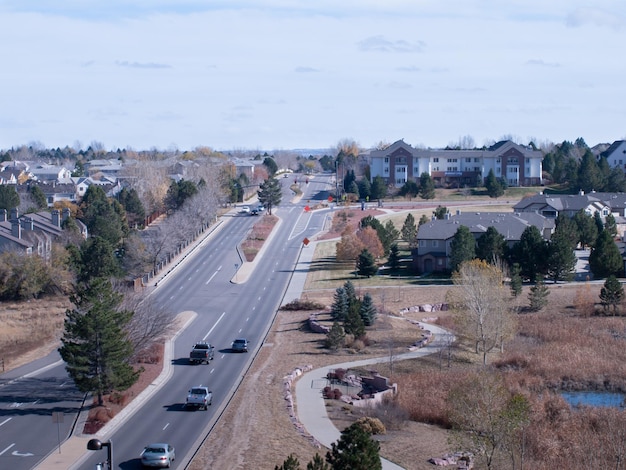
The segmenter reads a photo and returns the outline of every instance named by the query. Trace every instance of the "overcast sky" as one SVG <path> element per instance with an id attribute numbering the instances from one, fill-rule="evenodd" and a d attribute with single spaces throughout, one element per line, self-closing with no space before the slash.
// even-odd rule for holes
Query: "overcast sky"
<path id="1" fill-rule="evenodd" d="M 510 135 L 522 143 L 585 139 L 588 145 L 626 139 L 626 0 L 79 0 L 0 0 L 0 48 L 3 61 L 0 77 L 0 149 L 35 143 L 50 147 L 103 144 L 106 149 L 191 149 L 203 145 L 217 150 L 331 148 L 344 139 L 354 140 L 364 148 L 401 139 L 412 145 L 438 148 L 470 135 L 478 146 Z"/>

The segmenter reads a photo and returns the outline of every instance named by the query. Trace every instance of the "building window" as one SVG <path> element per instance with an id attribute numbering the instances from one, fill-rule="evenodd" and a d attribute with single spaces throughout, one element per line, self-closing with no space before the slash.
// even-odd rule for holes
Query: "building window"
<path id="1" fill-rule="evenodd" d="M 396 167 L 396 172 L 397 174 L 406 173 L 406 167 Z"/>
<path id="2" fill-rule="evenodd" d="M 530 158 L 526 158 L 525 161 L 526 164 L 530 164 Z"/>
<path id="3" fill-rule="evenodd" d="M 384 161 L 385 163 L 389 163 L 389 157 L 384 157 Z"/>
<path id="4" fill-rule="evenodd" d="M 419 246 L 422 247 L 426 247 L 426 240 L 419 240 Z"/>
<path id="5" fill-rule="evenodd" d="M 414 167 L 413 170 L 413 174 L 416 175 L 419 173 L 419 169 L 418 167 Z"/>
<path id="6" fill-rule="evenodd" d="M 434 168 L 433 166 L 433 171 L 439 171 L 439 166 L 435 166 Z"/>
<path id="7" fill-rule="evenodd" d="M 439 162 L 439 158 L 438 157 L 434 157 L 433 160 L 433 162 Z"/>
<path id="8" fill-rule="evenodd" d="M 438 247 L 438 240 L 432 240 L 431 245 L 433 247 Z"/>
<path id="9" fill-rule="evenodd" d="M 475 159 L 474 157 L 474 162 L 477 163 L 481 162 L 480 161 L 480 160 L 477 156 Z"/>
<path id="10" fill-rule="evenodd" d="M 474 167 L 474 171 L 476 172 L 480 172 L 480 167 Z"/>
<path id="11" fill-rule="evenodd" d="M 465 157 L 465 162 L 470 163 L 471 163 L 471 159 L 472 158 L 468 157 L 466 159 Z"/>
<path id="12" fill-rule="evenodd" d="M 454 172 L 458 171 L 458 167 L 452 166 L 448 167 L 447 166 L 447 171 Z"/>
<path id="13" fill-rule="evenodd" d="M 406 183 L 406 180 L 402 178 L 397 178 L 396 181 L 397 184 L 402 184 Z"/>
<path id="14" fill-rule="evenodd" d="M 387 167 L 384 168 L 384 173 L 387 174 L 389 173 L 389 168 Z"/>
<path id="15" fill-rule="evenodd" d="M 442 266 L 443 264 L 443 260 L 440 258 L 438 258 L 437 261 L 438 266 Z"/>
<path id="16" fill-rule="evenodd" d="M 518 163 L 518 161 L 517 157 L 509 157 L 509 160 L 508 158 L 509 163 Z"/>
<path id="17" fill-rule="evenodd" d="M 499 167 L 496 168 L 496 173 L 500 174 L 501 172 L 501 168 Z"/>
<path id="18" fill-rule="evenodd" d="M 397 164 L 405 164 L 406 162 L 406 157 L 402 156 L 397 156 L 395 160 Z"/>
<path id="19" fill-rule="evenodd" d="M 456 158 L 448 158 L 447 161 L 449 163 L 455 163 L 459 160 Z"/>

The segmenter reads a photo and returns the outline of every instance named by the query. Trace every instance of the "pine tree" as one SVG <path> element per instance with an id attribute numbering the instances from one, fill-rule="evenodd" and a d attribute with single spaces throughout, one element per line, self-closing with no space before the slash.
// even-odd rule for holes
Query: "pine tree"
<path id="1" fill-rule="evenodd" d="M 553 235 L 548 245 L 547 273 L 552 278 L 555 283 L 560 280 L 570 280 L 577 261 L 572 240 L 569 232 L 564 229 L 557 229 Z"/>
<path id="2" fill-rule="evenodd" d="M 520 274 L 523 279 L 533 280 L 536 274 L 546 274 L 547 245 L 541 234 L 536 226 L 529 226 L 523 232 L 518 243 L 516 243 L 513 249 L 513 255 L 514 261 L 519 263 L 520 269 Z"/>
<path id="3" fill-rule="evenodd" d="M 265 207 L 266 207 L 269 215 L 272 215 L 272 208 L 280 204 L 282 197 L 282 191 L 281 186 L 277 179 L 273 178 L 269 178 L 259 185 L 259 189 L 257 193 L 259 202 Z"/>
<path id="4" fill-rule="evenodd" d="M 370 252 L 365 248 L 360 254 L 357 260 L 357 271 L 358 275 L 369 277 L 376 274 L 378 270 L 378 267 L 375 262 L 374 258 Z"/>
<path id="5" fill-rule="evenodd" d="M 518 263 L 513 263 L 511 270 L 510 285 L 512 296 L 516 297 L 522 293 L 522 289 L 523 285 L 521 276 L 520 275 L 520 267 Z"/>
<path id="6" fill-rule="evenodd" d="M 80 391 L 97 393 L 99 405 L 103 403 L 103 396 L 113 391 L 123 391 L 133 385 L 139 377 L 140 372 L 134 370 L 129 361 L 134 352 L 131 343 L 126 337 L 124 329 L 133 315 L 131 311 L 118 310 L 123 296 L 114 292 L 111 284 L 107 279 L 97 278 L 86 284 L 79 285 L 70 299 L 75 308 L 66 310 L 65 328 L 59 353 L 66 364 L 66 369 Z"/>
<path id="7" fill-rule="evenodd" d="M 401 236 L 402 240 L 409 244 L 410 247 L 413 247 L 416 243 L 417 228 L 414 216 L 409 212 L 406 217 L 401 230 Z"/>
<path id="8" fill-rule="evenodd" d="M 607 230 L 603 230 L 599 235 L 594 246 L 591 251 L 589 258 L 589 263 L 591 271 L 596 278 L 603 278 L 623 272 L 623 262 L 621 254 L 612 236 Z"/>
<path id="9" fill-rule="evenodd" d="M 275 470 L 300 470 L 300 464 L 298 459 L 292 454 L 290 454 L 281 466 L 275 466 Z"/>
<path id="10" fill-rule="evenodd" d="M 338 441 L 331 444 L 331 450 L 327 452 L 326 460 L 331 466 L 333 470 L 382 470 L 382 466 L 379 453 L 380 449 L 379 443 L 371 438 L 370 434 L 363 429 L 359 424 L 354 423 L 343 431 Z"/>
<path id="11" fill-rule="evenodd" d="M 318 455 L 317 452 L 312 461 L 310 461 L 307 465 L 306 470 L 331 470 L 330 468 L 319 454 Z"/>
<path id="12" fill-rule="evenodd" d="M 419 194 L 422 199 L 435 199 L 435 186 L 432 178 L 429 173 L 423 172 L 420 176 L 420 185 Z"/>
<path id="13" fill-rule="evenodd" d="M 354 307 L 350 307 L 344 322 L 344 330 L 346 334 L 350 334 L 355 338 L 361 338 L 365 333 L 365 326 L 360 314 L 359 309 Z"/>
<path id="14" fill-rule="evenodd" d="M 451 243 L 450 262 L 450 269 L 455 272 L 463 262 L 471 260 L 475 258 L 475 246 L 476 242 L 468 227 L 461 225 L 456 232 Z"/>
<path id="15" fill-rule="evenodd" d="M 606 311 L 611 305 L 613 308 L 613 313 L 615 314 L 617 310 L 617 306 L 621 303 L 625 295 L 624 288 L 618 279 L 614 275 L 610 275 L 606 280 L 599 296 Z"/>
<path id="16" fill-rule="evenodd" d="M 538 312 L 546 306 L 548 302 L 548 296 L 550 292 L 548 288 L 544 283 L 542 279 L 538 276 L 538 278 L 535 283 L 535 285 L 531 287 L 529 294 L 529 299 L 530 303 L 529 307 L 532 312 Z"/>
<path id="17" fill-rule="evenodd" d="M 361 303 L 359 312 L 365 326 L 371 326 L 374 324 L 377 314 L 377 310 L 375 306 L 372 298 L 370 294 L 366 292 Z"/>
<path id="18" fill-rule="evenodd" d="M 504 256 L 506 241 L 503 235 L 499 233 L 495 227 L 491 226 L 476 240 L 476 256 L 480 259 L 484 260 L 488 262 L 493 262 L 498 259 L 502 259 Z"/>
<path id="19" fill-rule="evenodd" d="M 345 342 L 345 332 L 339 321 L 335 321 L 326 336 L 325 342 L 325 346 L 329 349 L 335 351 L 342 347 Z"/>
<path id="20" fill-rule="evenodd" d="M 397 270 L 399 268 L 400 262 L 400 257 L 398 245 L 394 243 L 391 247 L 390 252 L 388 258 L 388 263 L 389 267 L 393 270 Z"/>
<path id="21" fill-rule="evenodd" d="M 330 314 L 332 318 L 336 321 L 343 322 L 348 313 L 349 305 L 349 301 L 348 296 L 344 287 L 338 287 L 335 292 L 333 303 L 331 306 L 331 310 Z"/>
<path id="22" fill-rule="evenodd" d="M 501 183 L 496 179 L 493 169 L 490 170 L 485 181 L 485 186 L 488 195 L 492 198 L 498 198 L 504 194 L 504 189 Z"/>

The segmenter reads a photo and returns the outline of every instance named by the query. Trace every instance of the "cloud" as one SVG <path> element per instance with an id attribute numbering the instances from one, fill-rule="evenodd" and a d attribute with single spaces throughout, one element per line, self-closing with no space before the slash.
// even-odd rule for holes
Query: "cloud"
<path id="1" fill-rule="evenodd" d="M 408 53 L 422 52 L 425 46 L 425 43 L 421 41 L 417 41 L 412 43 L 402 40 L 391 41 L 380 35 L 369 37 L 359 42 L 358 46 L 361 51 L 393 52 Z"/>
<path id="2" fill-rule="evenodd" d="M 534 66 L 549 67 L 561 67 L 560 63 L 554 62 L 547 62 L 541 59 L 531 59 L 526 62 L 526 65 Z"/>
<path id="3" fill-rule="evenodd" d="M 132 62 L 124 61 L 115 61 L 116 65 L 123 67 L 133 68 L 150 69 L 160 69 L 173 68 L 169 65 L 149 62 L 149 63 Z"/>
<path id="4" fill-rule="evenodd" d="M 400 67 L 397 67 L 396 70 L 402 72 L 419 72 L 421 69 L 419 67 L 415 66 L 404 66 Z"/>
<path id="5" fill-rule="evenodd" d="M 299 66 L 295 68 L 295 72 L 300 73 L 312 73 L 319 72 L 319 70 L 311 67 Z"/>
<path id="6" fill-rule="evenodd" d="M 609 27 L 615 30 L 621 30 L 624 26 L 625 17 L 615 12 L 610 12 L 592 8 L 580 8 L 567 15 L 566 23 L 568 27 L 581 27 L 590 24 L 601 27 Z"/>

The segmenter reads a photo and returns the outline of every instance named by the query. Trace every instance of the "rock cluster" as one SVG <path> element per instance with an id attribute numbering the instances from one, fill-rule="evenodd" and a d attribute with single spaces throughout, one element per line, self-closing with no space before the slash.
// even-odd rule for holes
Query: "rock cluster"
<path id="1" fill-rule="evenodd" d="M 312 445 L 317 448 L 322 448 L 321 444 L 312 436 L 307 432 L 297 416 L 294 406 L 292 389 L 293 382 L 301 375 L 305 372 L 312 370 L 313 366 L 311 365 L 307 365 L 302 367 L 294 369 L 292 372 L 283 378 L 283 394 L 287 404 L 287 408 L 290 420 L 298 432 L 304 437 L 311 442 Z"/>

